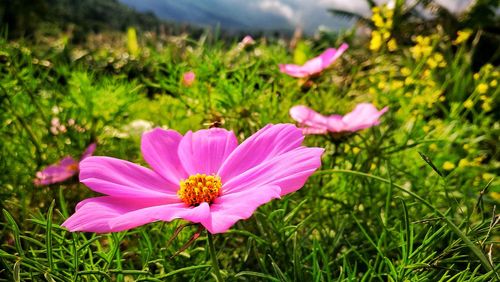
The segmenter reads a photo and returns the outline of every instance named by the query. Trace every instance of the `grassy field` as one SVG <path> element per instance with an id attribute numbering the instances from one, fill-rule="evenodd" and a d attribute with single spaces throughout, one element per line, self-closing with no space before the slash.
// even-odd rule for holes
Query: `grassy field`
<path id="1" fill-rule="evenodd" d="M 312 175 L 302 189 L 259 208 L 251 218 L 237 223 L 227 233 L 214 235 L 216 253 L 223 279 L 230 281 L 493 281 L 498 279 L 498 211 L 494 210 L 500 199 L 500 152 L 499 69 L 489 64 L 476 71 L 472 70 L 470 40 L 449 38 L 438 31 L 428 36 L 413 37 L 411 42 L 396 44 L 382 34 L 373 34 L 370 42 L 349 42 L 350 47 L 330 68 L 311 79 L 296 79 L 279 72 L 278 63 L 299 63 L 343 42 L 339 39 L 301 40 L 293 50 L 284 40 L 260 38 L 252 45 L 222 42 L 211 36 L 196 38 L 182 36 L 159 38 L 152 34 L 142 34 L 136 39 L 134 30 L 127 34 L 116 33 L 91 36 L 85 44 L 71 45 L 64 33 L 33 42 L 0 40 L 1 156 L 0 196 L 3 213 L 1 222 L 0 281 L 204 281 L 215 279 L 205 230 L 198 234 L 197 226 L 188 226 L 172 237 L 184 221 L 157 222 L 123 232 L 100 234 L 68 231 L 60 225 L 73 213 L 77 202 L 96 195 L 75 177 L 63 182 L 45 186 L 34 186 L 35 173 L 67 156 L 78 158 L 91 142 L 97 143 L 96 155 L 115 157 L 146 165 L 140 154 L 141 133 L 156 126 L 184 132 L 206 128 L 214 124 L 234 131 L 240 142 L 269 123 L 294 123 L 288 112 L 293 105 L 306 105 L 323 114 L 346 114 L 360 102 L 371 102 L 379 108 L 389 107 L 378 126 L 345 135 L 310 135 L 305 138 L 306 145 L 325 148 L 320 169 Z M 192 70 L 197 77 L 190 86 L 183 83 L 182 76 Z M 183 249 L 194 234 L 198 239 Z"/>

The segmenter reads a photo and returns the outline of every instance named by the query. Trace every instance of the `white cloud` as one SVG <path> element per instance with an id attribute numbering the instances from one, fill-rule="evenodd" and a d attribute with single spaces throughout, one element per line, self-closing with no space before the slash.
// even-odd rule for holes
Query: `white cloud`
<path id="1" fill-rule="evenodd" d="M 293 9 L 288 5 L 284 3 L 285 1 L 282 2 L 278 0 L 264 0 L 258 3 L 259 10 L 263 11 L 273 13 L 281 15 L 287 19 L 290 23 L 295 23 L 296 21 L 296 16 Z"/>

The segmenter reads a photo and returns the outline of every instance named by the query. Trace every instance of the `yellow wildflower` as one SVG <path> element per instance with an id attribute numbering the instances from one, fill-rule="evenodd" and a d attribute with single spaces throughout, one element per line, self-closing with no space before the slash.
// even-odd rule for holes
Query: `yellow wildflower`
<path id="1" fill-rule="evenodd" d="M 454 45 L 458 45 L 468 40 L 468 39 L 471 35 L 472 34 L 472 30 L 468 29 L 466 29 L 457 32 L 457 37 L 453 42 Z"/>
<path id="2" fill-rule="evenodd" d="M 345 153 L 349 152 L 350 148 L 351 147 L 347 144 L 345 144 L 344 150 L 344 154 Z"/>
<path id="3" fill-rule="evenodd" d="M 490 84 L 491 87 L 496 87 L 498 84 L 497 80 L 495 79 L 491 81 Z"/>
<path id="4" fill-rule="evenodd" d="M 405 67 L 402 67 L 400 71 L 403 76 L 409 76 L 411 74 L 411 70 L 409 68 Z"/>
<path id="5" fill-rule="evenodd" d="M 465 159 L 461 159 L 458 164 L 458 167 L 462 168 L 465 167 L 469 166 L 469 162 L 468 160 L 464 158 Z"/>
<path id="6" fill-rule="evenodd" d="M 479 80 L 480 76 L 480 74 L 479 73 L 475 73 L 473 76 L 474 80 Z"/>
<path id="7" fill-rule="evenodd" d="M 362 150 L 358 147 L 353 147 L 352 150 L 354 154 L 357 154 Z"/>
<path id="8" fill-rule="evenodd" d="M 498 192 L 492 192 L 491 191 L 490 196 L 497 201 L 500 201 L 500 193 Z"/>
<path id="9" fill-rule="evenodd" d="M 429 147 L 430 150 L 433 151 L 437 151 L 438 150 L 438 146 L 434 143 L 432 143 Z"/>
<path id="10" fill-rule="evenodd" d="M 370 50 L 374 51 L 378 51 L 382 45 L 382 37 L 379 31 L 372 31 L 371 36 L 370 47 L 369 45 Z"/>
<path id="11" fill-rule="evenodd" d="M 380 28 L 384 27 L 384 21 L 382 17 L 379 13 L 374 13 L 371 19 L 372 19 L 373 22 L 375 26 Z"/>
<path id="12" fill-rule="evenodd" d="M 489 112 L 493 109 L 492 108 L 491 102 L 492 104 L 492 99 L 490 98 L 491 99 L 487 99 L 482 103 L 481 107 L 485 112 Z"/>
<path id="13" fill-rule="evenodd" d="M 464 103 L 463 105 L 466 109 L 470 109 L 474 107 L 474 103 L 471 99 L 467 99 Z"/>
<path id="14" fill-rule="evenodd" d="M 389 40 L 387 44 L 387 47 L 390 52 L 393 52 L 397 50 L 398 46 L 396 40 L 393 38 Z"/>
<path id="15" fill-rule="evenodd" d="M 449 161 L 446 161 L 442 164 L 444 165 L 442 166 L 444 170 L 449 171 L 453 170 L 455 168 L 455 164 Z"/>
<path id="16" fill-rule="evenodd" d="M 495 177 L 495 175 L 490 173 L 483 173 L 482 176 L 483 179 L 487 181 L 488 181 Z M 500 194 L 500 193 L 496 193 L 499 194 L 499 195 L 500 196 Z M 499 196 L 499 200 L 500 198 Z"/>
<path id="17" fill-rule="evenodd" d="M 404 86 L 404 82 L 399 80 L 396 80 L 391 83 L 391 88 L 394 89 L 398 89 L 403 87 Z"/>
<path id="18" fill-rule="evenodd" d="M 488 90 L 488 84 L 484 83 L 480 83 L 476 88 L 477 91 L 481 94 L 485 94 Z"/>
<path id="19" fill-rule="evenodd" d="M 433 58 L 429 58 L 426 62 L 428 66 L 432 69 L 436 68 L 438 66 L 438 62 Z"/>

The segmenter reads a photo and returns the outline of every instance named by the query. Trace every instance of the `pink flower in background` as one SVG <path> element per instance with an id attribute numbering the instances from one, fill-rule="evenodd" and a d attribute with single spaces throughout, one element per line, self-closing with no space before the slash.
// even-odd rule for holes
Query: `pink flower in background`
<path id="1" fill-rule="evenodd" d="M 291 64 L 280 64 L 279 67 L 281 72 L 287 74 L 291 76 L 300 78 L 307 77 L 317 74 L 321 72 L 328 67 L 343 54 L 348 47 L 348 44 L 344 43 L 337 49 L 333 48 L 329 48 L 325 50 L 322 54 L 308 61 L 302 66 Z"/>
<path id="2" fill-rule="evenodd" d="M 255 41 L 252 36 L 248 35 L 246 35 L 242 40 L 240 43 L 244 46 L 243 47 L 254 44 L 255 42 Z"/>
<path id="3" fill-rule="evenodd" d="M 43 185 L 47 185 L 64 181 L 72 177 L 78 172 L 79 168 L 79 162 L 69 156 L 65 157 L 56 164 L 51 165 L 36 173 L 36 177 L 33 183 L 37 186 Z M 92 155 L 96 148 L 96 144 L 92 142 L 86 149 L 82 155 L 81 160 L 83 160 L 88 157 Z"/>
<path id="4" fill-rule="evenodd" d="M 369 103 L 362 103 L 357 105 L 353 111 L 343 116 L 339 115 L 324 116 L 305 106 L 295 106 L 291 108 L 289 112 L 292 118 L 298 122 L 301 126 L 305 126 L 302 129 L 304 134 L 325 134 L 329 132 L 335 133 L 346 132 L 352 132 L 378 125 L 380 123 L 379 119 L 388 109 L 388 107 L 383 108 L 382 110 L 378 111 L 375 106 Z"/>
<path id="5" fill-rule="evenodd" d="M 312 173 L 320 167 L 323 148 L 309 148 L 301 145 L 304 137 L 300 129 L 290 124 L 277 124 L 264 127 L 239 145 L 234 133 L 221 128 L 214 128 L 193 132 L 189 131 L 183 136 L 175 131 L 157 128 L 142 135 L 141 152 L 151 169 L 146 168 L 127 161 L 108 157 L 90 157 L 80 163 L 80 180 L 91 189 L 106 196 L 86 199 L 78 204 L 75 213 L 62 224 L 71 231 L 106 232 L 116 232 L 129 229 L 155 221 L 170 221 L 179 218 L 203 225 L 212 234 L 225 232 L 239 220 L 249 218 L 259 206 L 301 188 Z"/>
<path id="6" fill-rule="evenodd" d="M 182 79 L 182 83 L 186 86 L 190 86 L 194 83 L 196 76 L 194 72 L 193 71 L 189 71 L 189 72 L 184 73 Z"/>

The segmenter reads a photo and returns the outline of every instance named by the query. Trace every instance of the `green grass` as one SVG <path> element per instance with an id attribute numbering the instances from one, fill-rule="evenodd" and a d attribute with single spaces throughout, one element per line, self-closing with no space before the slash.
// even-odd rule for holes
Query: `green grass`
<path id="1" fill-rule="evenodd" d="M 259 40 L 256 46 L 244 50 L 203 36 L 197 40 L 187 37 L 160 39 L 142 36 L 138 58 L 128 56 L 123 33 L 91 38 L 85 45 L 66 45 L 56 38 L 47 38 L 43 44 L 0 41 L 1 152 L 0 203 L 3 213 L 1 222 L 0 281 L 214 281 L 206 231 L 190 246 L 174 256 L 199 229 L 188 225 L 169 243 L 176 229 L 186 222 L 157 222 L 125 232 L 111 234 L 71 233 L 59 225 L 72 213 L 77 202 L 95 194 L 76 179 L 45 187 L 35 187 L 32 181 L 37 171 L 69 154 L 77 158 L 90 142 L 98 141 L 96 154 L 116 157 L 143 164 L 139 149 L 140 131 L 126 126 L 137 119 L 183 132 L 205 128 L 215 121 L 234 131 L 241 141 L 268 123 L 292 122 L 287 110 L 294 105 L 305 104 L 325 114 L 350 112 L 358 102 L 373 102 L 379 107 L 390 106 L 379 126 L 337 139 L 327 136 L 307 136 L 306 145 L 326 148 L 321 170 L 314 174 L 300 191 L 260 207 L 250 219 L 239 222 L 227 233 L 214 236 L 214 245 L 223 278 L 231 281 L 498 281 L 498 215 L 495 209 L 500 195 L 498 142 L 500 138 L 499 107 L 500 92 L 493 82 L 500 80 L 499 69 L 487 64 L 475 76 L 470 66 L 470 51 L 467 45 L 453 46 L 450 40 L 441 40 L 435 35 L 432 54 L 442 53 L 447 66 L 433 68 L 427 64 L 428 57 L 414 59 L 409 46 L 400 46 L 396 52 L 370 52 L 367 44 L 353 45 L 341 59 L 307 86 L 279 72 L 277 65 L 301 57 L 312 57 L 328 46 L 338 46 L 340 42 L 303 40 L 298 56 L 277 40 Z M 190 87 L 182 86 L 181 75 L 190 69 L 196 73 L 196 82 Z M 50 132 L 52 118 L 58 118 L 67 128 L 65 132 Z M 481 90 L 480 84 L 489 85 L 486 91 Z M 66 124 L 72 118 L 77 126 Z"/>

